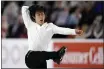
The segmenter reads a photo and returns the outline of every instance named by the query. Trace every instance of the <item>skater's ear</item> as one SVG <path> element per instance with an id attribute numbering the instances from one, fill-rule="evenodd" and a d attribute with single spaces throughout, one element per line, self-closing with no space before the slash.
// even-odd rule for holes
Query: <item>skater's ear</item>
<path id="1" fill-rule="evenodd" d="M 34 18 L 35 20 L 35 16 L 31 16 Z"/>
<path id="2" fill-rule="evenodd" d="M 35 23 L 35 16 L 32 16 L 32 17 Z"/>

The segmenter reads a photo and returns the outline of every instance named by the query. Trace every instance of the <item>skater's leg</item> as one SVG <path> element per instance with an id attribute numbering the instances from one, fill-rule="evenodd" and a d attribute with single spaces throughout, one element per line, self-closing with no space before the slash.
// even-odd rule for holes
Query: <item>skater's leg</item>
<path id="1" fill-rule="evenodd" d="M 42 69 L 47 69 L 47 62 L 45 61 L 43 62 L 42 62 L 36 67 Z"/>
<path id="2" fill-rule="evenodd" d="M 59 58 L 57 56 L 57 52 L 52 52 L 38 51 L 29 51 L 29 53 L 27 53 L 25 61 L 27 66 L 30 68 L 37 68 L 39 67 L 39 65 L 44 65 L 41 67 L 43 67 L 47 68 L 46 63 L 45 64 L 46 60 L 51 59 Z M 38 66 L 38 67 L 37 67 L 37 66 Z"/>
<path id="3" fill-rule="evenodd" d="M 26 58 L 27 58 L 26 62 L 28 67 L 33 68 L 38 68 L 36 67 L 42 63 L 47 60 L 52 59 L 57 63 L 60 64 L 60 60 L 61 62 L 60 58 L 64 55 L 65 51 L 65 47 L 62 47 L 59 51 L 55 52 L 55 51 L 50 52 L 44 51 L 29 51 L 29 57 L 27 53 Z"/>
<path id="4" fill-rule="evenodd" d="M 41 52 L 45 60 L 54 59 L 59 59 L 60 58 L 58 53 L 54 51 L 51 52 L 43 51 Z"/>

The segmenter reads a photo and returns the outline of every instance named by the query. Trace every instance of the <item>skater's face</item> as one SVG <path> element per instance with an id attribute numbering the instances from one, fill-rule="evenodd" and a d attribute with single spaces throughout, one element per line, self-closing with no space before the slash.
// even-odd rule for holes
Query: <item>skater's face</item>
<path id="1" fill-rule="evenodd" d="M 44 23 L 45 17 L 45 13 L 41 11 L 37 11 L 35 14 L 35 18 L 36 24 L 37 22 L 40 26 L 41 25 Z"/>

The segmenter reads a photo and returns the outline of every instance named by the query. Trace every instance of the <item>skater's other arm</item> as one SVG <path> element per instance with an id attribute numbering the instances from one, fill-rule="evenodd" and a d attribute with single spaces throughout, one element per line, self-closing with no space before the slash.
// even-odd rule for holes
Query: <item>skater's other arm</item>
<path id="1" fill-rule="evenodd" d="M 29 6 L 22 6 L 22 15 L 24 23 L 27 29 L 30 25 L 31 25 L 32 21 L 29 15 L 29 9 L 28 11 Z"/>
<path id="2" fill-rule="evenodd" d="M 67 28 L 59 27 L 53 24 L 52 25 L 53 29 L 53 33 L 56 34 L 71 35 L 82 35 L 83 31 L 82 30 L 74 29 Z"/>

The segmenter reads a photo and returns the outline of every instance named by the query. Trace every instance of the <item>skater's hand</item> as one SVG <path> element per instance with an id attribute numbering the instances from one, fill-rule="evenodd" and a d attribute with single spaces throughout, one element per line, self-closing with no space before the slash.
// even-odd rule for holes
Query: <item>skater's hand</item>
<path id="1" fill-rule="evenodd" d="M 83 33 L 83 30 L 76 29 L 75 31 L 77 36 L 78 34 L 80 37 Z"/>

